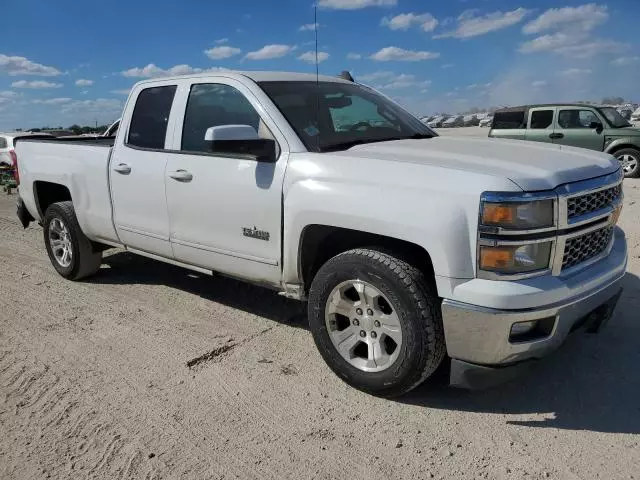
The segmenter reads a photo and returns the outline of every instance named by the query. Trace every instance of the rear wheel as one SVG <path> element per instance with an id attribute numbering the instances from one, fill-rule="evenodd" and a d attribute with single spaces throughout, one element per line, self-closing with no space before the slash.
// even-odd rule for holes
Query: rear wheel
<path id="1" fill-rule="evenodd" d="M 632 148 L 627 148 L 616 151 L 613 156 L 619 161 L 621 166 L 623 169 L 625 177 L 630 178 L 635 178 L 640 177 L 640 151 Z"/>
<path id="2" fill-rule="evenodd" d="M 67 279 L 78 280 L 94 274 L 100 267 L 103 253 L 94 251 L 92 243 L 83 233 L 78 223 L 71 201 L 53 203 L 46 211 L 44 221 L 44 241 L 51 263 L 59 274 Z"/>
<path id="3" fill-rule="evenodd" d="M 439 300 L 421 272 L 407 263 L 390 255 L 372 249 L 356 249 L 338 255 L 321 267 L 313 282 L 309 297 L 309 315 L 310 327 L 319 351 L 330 368 L 347 383 L 371 394 L 389 397 L 404 394 L 421 383 L 437 369 L 446 354 Z"/>

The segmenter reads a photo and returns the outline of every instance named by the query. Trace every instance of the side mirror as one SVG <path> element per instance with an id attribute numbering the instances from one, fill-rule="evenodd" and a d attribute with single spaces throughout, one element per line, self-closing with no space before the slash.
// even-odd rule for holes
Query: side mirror
<path id="1" fill-rule="evenodd" d="M 270 139 L 261 139 L 256 131 L 252 126 L 246 125 L 224 125 L 207 128 L 205 135 L 205 142 L 207 142 L 210 152 L 247 157 L 260 162 L 275 163 L 277 159 L 276 154 L 276 144 L 274 140 Z"/>
<path id="2" fill-rule="evenodd" d="M 598 122 L 591 122 L 589 128 L 594 129 L 595 129 L 598 134 L 602 133 L 603 129 L 603 127 L 602 123 Z"/>

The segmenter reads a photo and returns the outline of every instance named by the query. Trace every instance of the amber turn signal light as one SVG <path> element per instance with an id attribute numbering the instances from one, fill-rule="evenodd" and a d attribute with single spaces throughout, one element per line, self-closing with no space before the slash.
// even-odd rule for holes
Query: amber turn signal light
<path id="1" fill-rule="evenodd" d="M 481 247 L 480 254 L 480 268 L 487 270 L 500 270 L 508 268 L 513 264 L 514 256 L 514 250 L 511 248 L 487 247 Z"/>

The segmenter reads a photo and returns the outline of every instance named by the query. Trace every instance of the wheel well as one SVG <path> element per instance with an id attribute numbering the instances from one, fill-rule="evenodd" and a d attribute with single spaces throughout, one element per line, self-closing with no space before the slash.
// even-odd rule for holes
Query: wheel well
<path id="1" fill-rule="evenodd" d="M 51 204 L 63 201 L 68 201 L 72 200 L 70 192 L 66 186 L 54 183 L 41 181 L 36 181 L 34 184 L 34 191 L 37 207 L 41 217 L 44 218 L 44 215 Z"/>
<path id="2" fill-rule="evenodd" d="M 323 264 L 331 258 L 346 251 L 356 248 L 373 248 L 385 251 L 409 263 L 423 272 L 425 278 L 435 281 L 435 276 L 431 259 L 427 251 L 420 246 L 406 241 L 386 236 L 344 228 L 321 225 L 312 225 L 306 227 L 302 235 L 299 257 L 299 266 L 305 291 L 308 291 L 316 274 Z"/>
<path id="3" fill-rule="evenodd" d="M 613 154 L 618 151 L 622 149 L 632 149 L 640 152 L 640 148 L 636 145 L 630 144 L 623 144 L 621 145 L 617 145 L 611 149 L 608 153 Z"/>

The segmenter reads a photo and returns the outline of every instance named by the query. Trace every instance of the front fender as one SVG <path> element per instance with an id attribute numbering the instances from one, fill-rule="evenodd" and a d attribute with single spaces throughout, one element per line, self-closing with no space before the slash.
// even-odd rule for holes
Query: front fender
<path id="1" fill-rule="evenodd" d="M 607 144 L 606 142 L 605 153 L 611 153 L 623 146 L 633 148 L 640 150 L 640 137 L 633 137 L 630 136 L 626 137 L 618 137 L 614 140 Z"/>
<path id="2" fill-rule="evenodd" d="M 391 162 L 377 162 L 369 166 L 370 170 L 366 176 L 353 174 L 348 165 L 342 165 L 337 173 L 321 168 L 310 168 L 307 163 L 302 171 L 307 175 L 297 175 L 295 159 L 289 168 L 284 193 L 284 255 L 283 276 L 285 282 L 296 283 L 301 281 L 298 259 L 303 231 L 308 225 L 322 225 L 340 227 L 394 238 L 415 244 L 425 249 L 431 258 L 436 276 L 469 279 L 475 276 L 477 229 L 480 196 L 483 191 L 520 191 L 509 179 L 449 169 Z M 374 177 L 381 181 L 367 181 Z"/>

